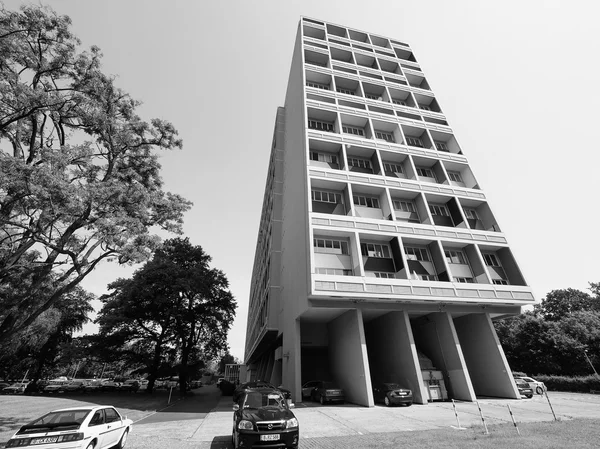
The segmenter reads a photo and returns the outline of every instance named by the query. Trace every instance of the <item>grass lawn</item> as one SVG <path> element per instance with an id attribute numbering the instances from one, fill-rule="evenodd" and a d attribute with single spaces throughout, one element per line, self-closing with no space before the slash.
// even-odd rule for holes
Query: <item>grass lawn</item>
<path id="1" fill-rule="evenodd" d="M 486 435 L 483 426 L 469 428 L 465 430 L 445 429 L 426 431 L 395 433 L 390 436 L 390 444 L 383 447 L 460 449 L 471 448 L 537 448 L 554 448 L 558 449 L 573 448 L 600 448 L 600 421 L 591 419 L 575 419 L 562 421 L 529 423 L 519 424 L 520 436 L 512 424 L 488 426 L 489 435 Z M 369 444 L 367 437 L 361 447 L 368 448 L 381 448 L 381 444 Z"/>

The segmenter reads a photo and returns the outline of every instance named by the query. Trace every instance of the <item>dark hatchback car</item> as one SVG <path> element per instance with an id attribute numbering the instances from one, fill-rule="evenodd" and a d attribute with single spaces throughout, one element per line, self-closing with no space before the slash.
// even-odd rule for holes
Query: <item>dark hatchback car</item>
<path id="1" fill-rule="evenodd" d="M 233 407 L 234 413 L 233 421 L 232 440 L 235 449 L 242 448 L 267 447 L 272 448 L 297 448 L 299 441 L 299 424 L 282 393 L 277 389 L 263 387 L 245 390 L 239 397 Z"/>
<path id="2" fill-rule="evenodd" d="M 533 396 L 533 390 L 529 385 L 528 383 L 523 380 L 519 379 L 516 379 L 515 382 L 519 392 L 521 396 L 525 396 L 527 398 L 532 398 Z"/>
<path id="3" fill-rule="evenodd" d="M 412 390 L 403 387 L 399 384 L 395 383 L 381 382 L 373 382 L 373 394 L 375 402 L 383 402 L 386 406 L 399 405 L 405 405 L 410 406 L 413 402 Z"/>
<path id="4" fill-rule="evenodd" d="M 340 386 L 333 382 L 327 381 L 311 381 L 306 383 L 302 387 L 302 393 L 303 397 L 310 397 L 312 401 L 317 401 L 323 404 L 330 402 L 345 402 L 345 395 L 344 391 Z"/>

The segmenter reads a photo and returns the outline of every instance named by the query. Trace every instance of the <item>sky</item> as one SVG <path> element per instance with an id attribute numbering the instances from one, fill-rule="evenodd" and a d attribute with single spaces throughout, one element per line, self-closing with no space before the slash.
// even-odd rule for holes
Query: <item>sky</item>
<path id="1" fill-rule="evenodd" d="M 552 289 L 571 288 L 586 290 L 589 282 L 600 282 L 600 246 L 597 197 L 600 190 L 598 125 L 600 98 L 600 26 L 600 2 L 576 0 L 562 1 L 373 0 L 366 1 L 198 0 L 48 0 L 41 3 L 72 19 L 74 33 L 81 39 L 83 49 L 95 45 L 103 50 L 103 72 L 117 76 L 117 85 L 143 103 L 138 112 L 143 119 L 160 118 L 173 122 L 184 142 L 183 149 L 162 153 L 164 190 L 180 194 L 195 204 L 185 216 L 184 235 L 212 256 L 212 266 L 224 270 L 239 307 L 228 340 L 232 355 L 243 360 L 250 283 L 276 110 L 283 105 L 298 22 L 303 15 L 409 43 L 450 124 L 527 280 L 539 302 Z M 97 296 L 106 292 L 106 285 L 120 277 L 130 277 L 134 269 L 105 262 L 82 285 Z M 3 0 L 5 8 L 15 10 L 27 1 Z"/>

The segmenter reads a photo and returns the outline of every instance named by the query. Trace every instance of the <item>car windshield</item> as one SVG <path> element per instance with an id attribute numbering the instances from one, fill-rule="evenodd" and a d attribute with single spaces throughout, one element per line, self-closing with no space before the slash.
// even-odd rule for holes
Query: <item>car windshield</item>
<path id="1" fill-rule="evenodd" d="M 45 429 L 53 430 L 57 428 L 61 430 L 66 430 L 66 428 L 73 429 L 79 428 L 92 409 L 75 409 L 73 410 L 67 410 L 51 412 L 24 426 L 20 429 L 19 433 L 32 433 L 39 432 Z"/>
<path id="2" fill-rule="evenodd" d="M 270 407 L 277 407 L 275 408 L 287 407 L 287 403 L 280 393 L 275 391 L 269 392 L 249 392 L 246 396 L 244 402 L 244 408 L 256 409 Z"/>

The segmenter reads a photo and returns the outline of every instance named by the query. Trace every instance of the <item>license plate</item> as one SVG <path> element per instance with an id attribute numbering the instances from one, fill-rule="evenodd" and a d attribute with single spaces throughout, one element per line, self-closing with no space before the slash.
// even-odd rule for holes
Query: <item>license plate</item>
<path id="1" fill-rule="evenodd" d="M 275 441 L 280 439 L 280 435 L 278 434 L 263 434 L 265 435 L 260 435 L 260 441 Z"/>
<path id="2" fill-rule="evenodd" d="M 57 436 L 55 437 L 35 438 L 31 440 L 30 444 L 34 445 L 38 444 L 42 444 L 53 443 L 57 442 L 58 438 Z"/>

